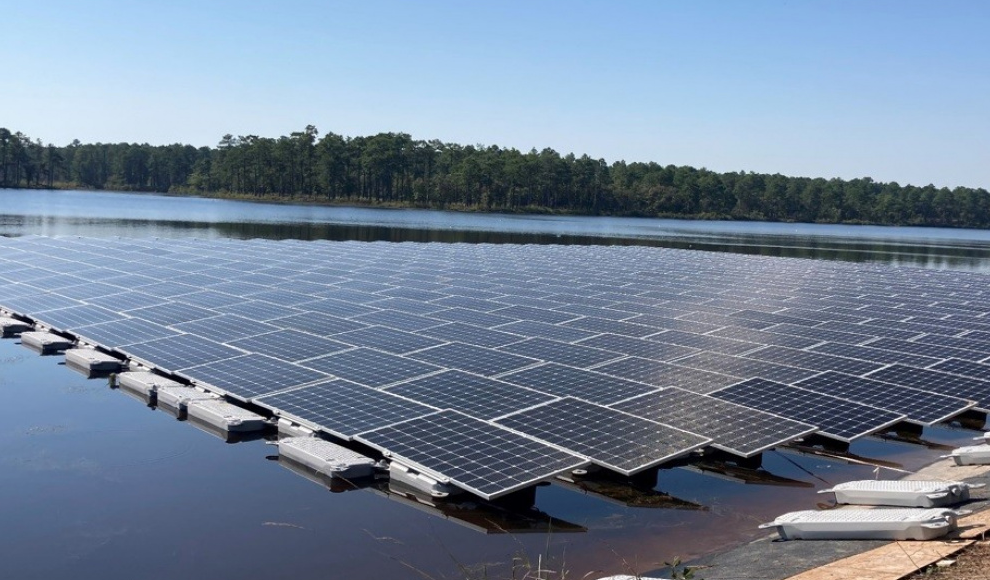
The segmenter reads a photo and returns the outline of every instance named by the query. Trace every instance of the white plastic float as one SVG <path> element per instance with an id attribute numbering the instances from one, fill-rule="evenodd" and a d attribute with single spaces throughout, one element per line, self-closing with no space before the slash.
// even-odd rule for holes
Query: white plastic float
<path id="1" fill-rule="evenodd" d="M 944 458 L 952 458 L 956 465 L 986 465 L 990 464 L 990 444 L 984 444 L 982 445 L 966 446 L 955 449 L 950 455 L 941 456 Z"/>
<path id="2" fill-rule="evenodd" d="M 222 431 L 233 433 L 241 433 L 261 431 L 271 424 L 261 415 L 219 399 L 199 399 L 190 401 L 187 405 L 187 416 L 191 419 L 195 419 Z"/>
<path id="3" fill-rule="evenodd" d="M 971 484 L 960 482 L 899 480 L 895 481 L 873 480 L 858 480 L 839 484 L 830 489 L 822 490 L 817 493 L 835 493 L 836 503 L 843 504 L 933 508 L 955 504 L 969 500 L 971 488 L 983 488 L 984 484 Z"/>
<path id="4" fill-rule="evenodd" d="M 44 354 L 55 353 L 70 349 L 73 345 L 75 341 L 53 333 L 42 331 L 25 331 L 20 334 L 20 339 L 22 345 Z"/>
<path id="5" fill-rule="evenodd" d="M 155 395 L 160 388 L 169 387 L 177 387 L 182 386 L 180 383 L 149 371 L 129 371 L 117 375 L 117 384 L 124 389 L 148 397 Z"/>
<path id="6" fill-rule="evenodd" d="M 33 328 L 31 324 L 25 322 L 14 318 L 6 317 L 0 317 L 0 336 L 13 336 L 30 330 Z"/>
<path id="7" fill-rule="evenodd" d="M 110 355 L 94 349 L 88 348 L 74 348 L 66 351 L 65 358 L 67 366 L 86 372 L 91 373 L 116 372 L 120 370 L 122 366 L 122 361 Z"/>
<path id="8" fill-rule="evenodd" d="M 783 514 L 772 522 L 760 525 L 760 529 L 775 528 L 781 539 L 786 540 L 800 539 L 811 540 L 928 540 L 941 537 L 957 529 L 957 517 L 963 513 L 947 509 L 893 508 L 889 509 L 847 509 L 824 511 L 800 511 Z"/>
<path id="9" fill-rule="evenodd" d="M 200 389 L 194 387 L 184 386 L 165 386 L 157 388 L 157 405 L 169 407 L 177 411 L 181 414 L 187 412 L 188 404 L 194 401 L 213 400 L 220 398 L 218 396 Z"/>
<path id="10" fill-rule="evenodd" d="M 374 476 L 379 464 L 372 459 L 346 448 L 326 440 L 315 437 L 289 437 L 280 439 L 277 443 L 279 455 L 327 476 L 350 480 Z"/>

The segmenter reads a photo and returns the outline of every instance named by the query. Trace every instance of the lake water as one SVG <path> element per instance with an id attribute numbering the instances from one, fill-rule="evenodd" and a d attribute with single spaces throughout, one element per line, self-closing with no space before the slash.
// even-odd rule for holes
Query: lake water
<path id="1" fill-rule="evenodd" d="M 230 444 L 109 388 L 104 379 L 86 379 L 62 366 L 60 357 L 39 357 L 9 339 L 0 341 L 0 451 L 0 553 L 4 577 L 95 579 L 206 577 L 255 578 L 289 577 L 368 578 L 509 578 L 542 559 L 544 566 L 580 579 L 588 572 L 628 573 L 649 571 L 676 557 L 688 558 L 739 544 L 763 535 L 755 526 L 787 510 L 812 508 L 820 499 L 814 491 L 848 478 L 873 478 L 873 467 L 775 451 L 765 454 L 764 467 L 778 478 L 775 485 L 750 485 L 682 469 L 661 470 L 657 489 L 678 498 L 682 509 L 633 507 L 555 485 L 538 489 L 536 508 L 544 513 L 587 530 L 573 533 L 483 533 L 464 505 L 444 513 L 371 489 L 333 493 L 267 459 L 275 452 L 261 440 Z M 990 271 L 990 235 L 984 231 L 543 216 L 498 216 L 425 211 L 281 206 L 214 200 L 126 194 L 0 190 L 0 235 L 156 236 L 313 238 L 445 242 L 637 244 Z M 867 438 L 853 444 L 850 452 L 916 469 L 945 451 Z M 971 432 L 938 428 L 925 431 L 926 440 L 956 446 L 970 440 Z"/>

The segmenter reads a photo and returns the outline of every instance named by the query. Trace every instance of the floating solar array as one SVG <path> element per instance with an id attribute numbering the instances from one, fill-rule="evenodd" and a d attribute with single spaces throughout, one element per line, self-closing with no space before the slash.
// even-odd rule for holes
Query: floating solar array
<path id="1" fill-rule="evenodd" d="M 928 425 L 970 410 L 990 411 L 990 278 L 983 274 L 636 247 L 474 245 L 246 240 L 143 240 L 25 237 L 0 239 L 0 308 L 173 375 L 337 437 L 357 440 L 483 497 L 495 498 L 588 462 L 630 475 L 709 444 L 745 458 L 812 433 L 847 442 L 905 420 Z"/>

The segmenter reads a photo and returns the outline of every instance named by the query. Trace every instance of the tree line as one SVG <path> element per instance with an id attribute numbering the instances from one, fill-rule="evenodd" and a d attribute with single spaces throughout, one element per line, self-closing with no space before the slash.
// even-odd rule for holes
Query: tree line
<path id="1" fill-rule="evenodd" d="M 79 143 L 58 147 L 0 127 L 0 188 L 62 187 L 220 196 L 274 200 L 473 210 L 499 212 L 558 212 L 599 215 L 967 227 L 990 228 L 990 196 L 984 188 L 917 186 L 877 182 L 868 177 L 850 180 L 797 177 L 749 172 L 721 172 L 649 162 L 613 162 L 546 149 L 522 152 L 518 149 L 417 140 L 405 133 L 383 133 L 371 136 L 347 137 L 329 132 L 321 137 L 314 126 L 278 138 L 224 135 L 216 146 Z"/>

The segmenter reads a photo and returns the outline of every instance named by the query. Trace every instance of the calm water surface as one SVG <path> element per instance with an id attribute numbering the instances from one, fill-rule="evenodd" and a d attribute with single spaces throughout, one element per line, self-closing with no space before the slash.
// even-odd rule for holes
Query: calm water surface
<path id="1" fill-rule="evenodd" d="M 230 444 L 108 387 L 104 379 L 87 379 L 65 368 L 60 357 L 40 357 L 7 338 L 0 342 L 0 451 L 0 552 L 5 577 L 95 579 L 234 577 L 401 578 L 464 578 L 487 567 L 489 578 L 510 578 L 512 562 L 544 560 L 578 578 L 590 571 L 624 573 L 649 571 L 678 556 L 685 558 L 729 547 L 762 535 L 755 526 L 786 510 L 812 508 L 819 499 L 815 491 L 842 480 L 873 477 L 873 468 L 776 451 L 766 454 L 764 467 L 776 476 L 804 483 L 804 487 L 748 485 L 683 469 L 661 470 L 657 489 L 705 509 L 639 509 L 555 485 L 538 489 L 536 508 L 551 516 L 588 529 L 584 533 L 484 534 L 438 512 L 413 508 L 370 489 L 333 493 L 268 459 L 275 451 L 261 440 Z M 0 235 L 166 236 L 312 238 L 452 242 L 645 244 L 978 270 L 990 270 L 990 235 L 981 231 L 566 217 L 494 216 L 421 211 L 299 207 L 143 195 L 0 190 Z M 867 438 L 854 444 L 851 452 L 917 469 L 945 451 Z M 924 438 L 953 446 L 967 442 L 973 433 L 940 428 L 926 431 Z"/>

